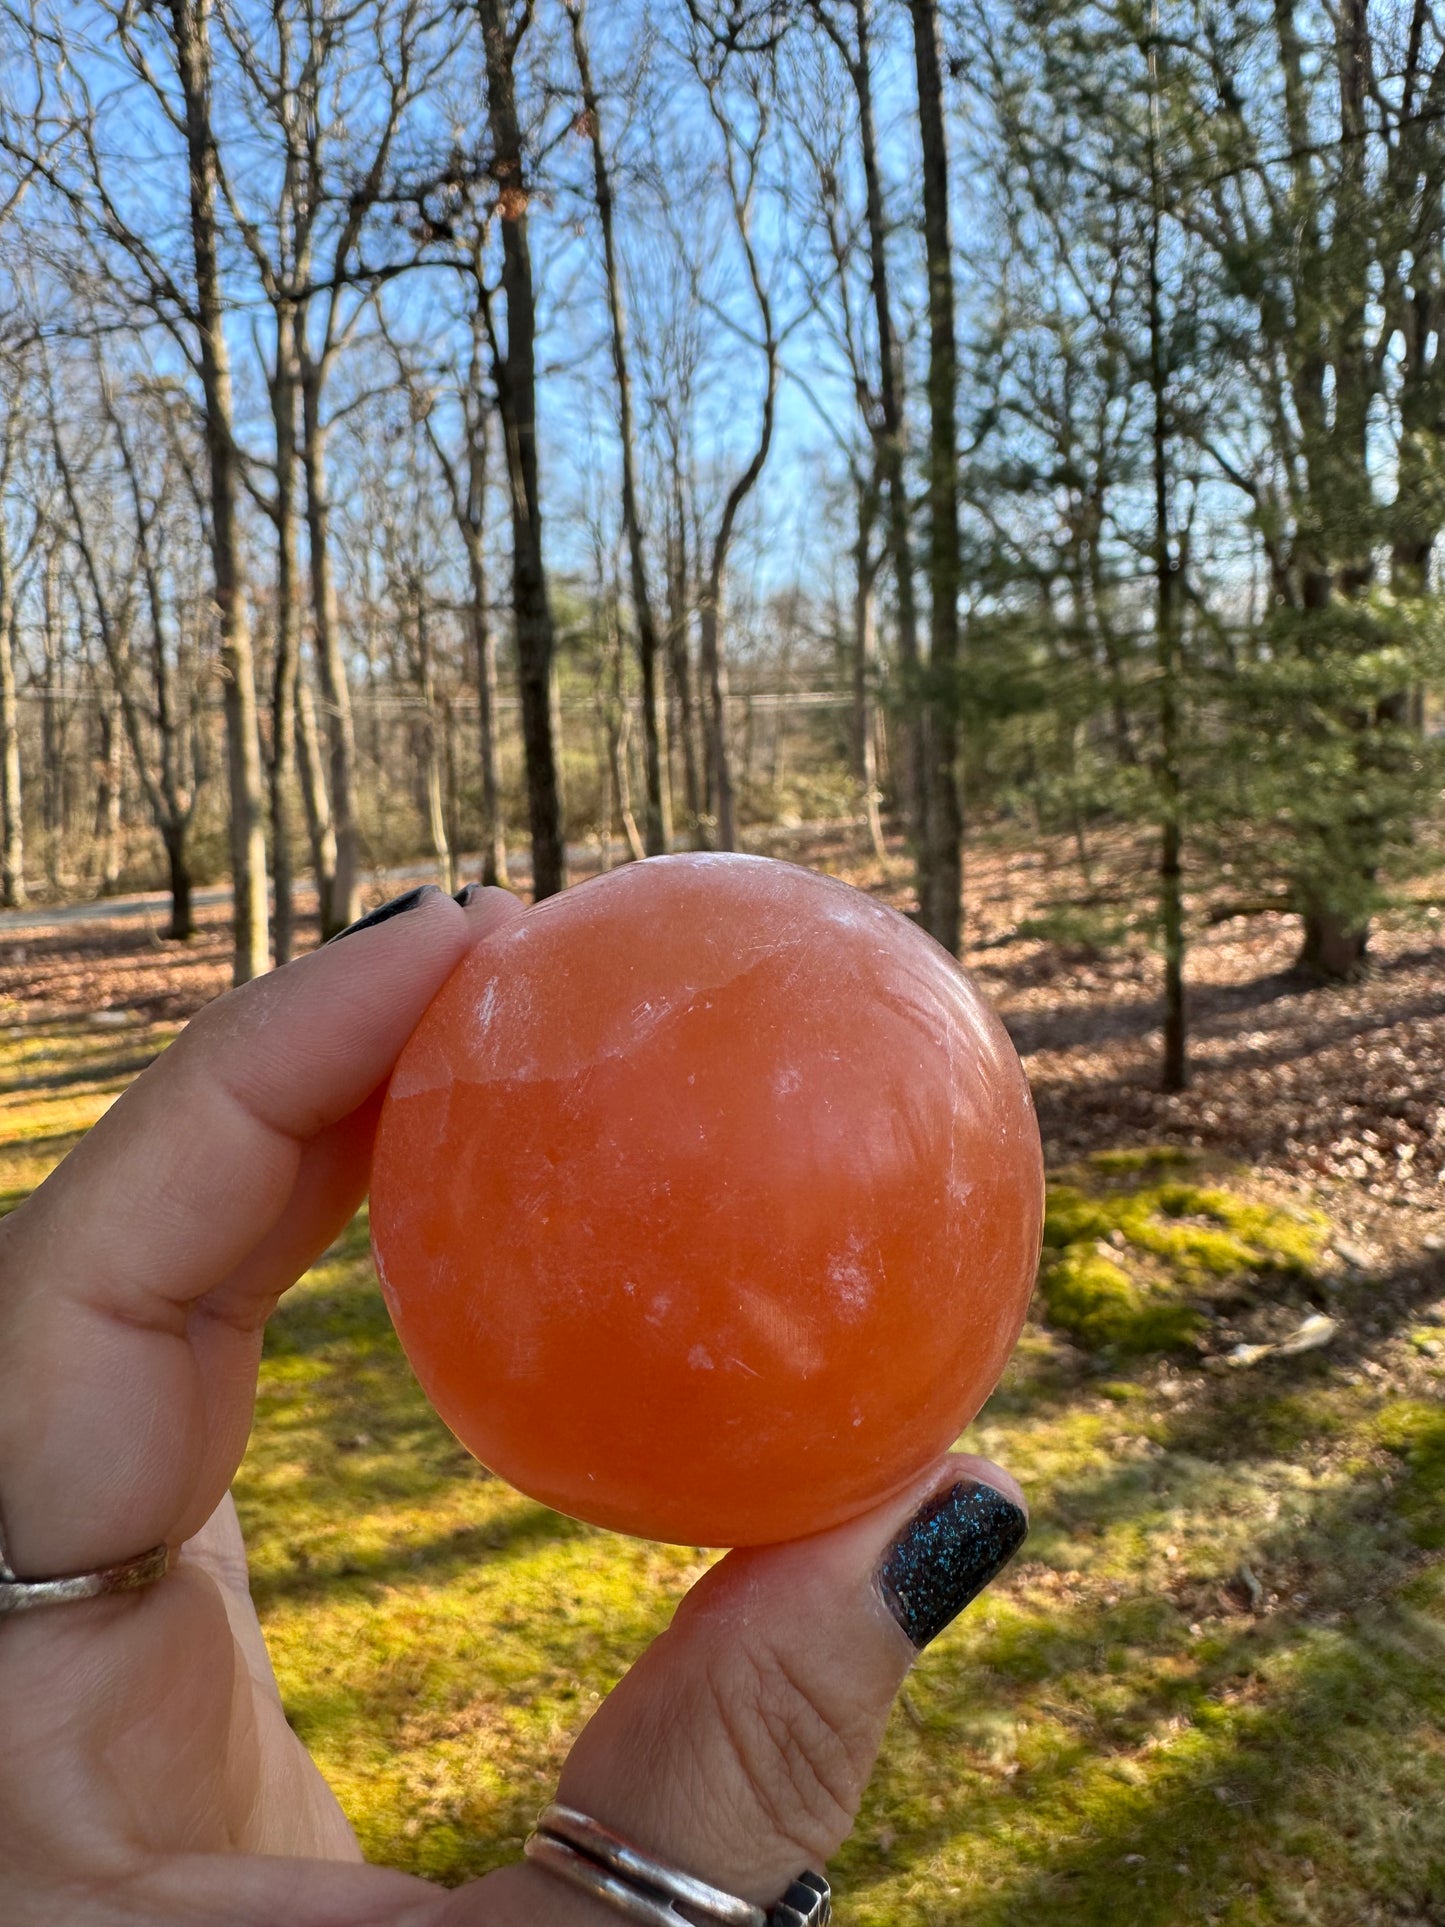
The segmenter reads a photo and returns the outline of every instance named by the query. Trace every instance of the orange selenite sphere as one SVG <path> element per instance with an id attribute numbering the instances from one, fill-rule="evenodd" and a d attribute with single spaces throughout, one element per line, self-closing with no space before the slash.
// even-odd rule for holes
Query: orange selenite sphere
<path id="1" fill-rule="evenodd" d="M 706 1546 L 768 1543 L 825 1529 L 887 1497 L 950 1445 L 993 1389 L 1021 1329 L 1040 1250 L 1043 1174 L 1038 1130 L 1023 1070 L 1003 1028 L 953 959 L 912 923 L 844 884 L 776 861 L 698 854 L 639 862 L 542 902 L 474 950 L 440 991 L 401 1055 L 381 1114 L 371 1187 L 376 1267 L 403 1347 L 440 1416 L 481 1461 L 526 1493 L 570 1515 L 641 1536 Z"/>

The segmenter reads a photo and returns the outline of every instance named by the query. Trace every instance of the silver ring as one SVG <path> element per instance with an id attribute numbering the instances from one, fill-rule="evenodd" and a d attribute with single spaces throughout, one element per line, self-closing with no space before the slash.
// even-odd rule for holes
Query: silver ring
<path id="1" fill-rule="evenodd" d="M 138 1589 L 156 1582 L 168 1572 L 170 1556 L 169 1547 L 163 1544 L 133 1558 L 81 1573 L 45 1579 L 21 1579 L 10 1566 L 3 1530 L 0 1526 L 0 1618 L 41 1607 L 84 1600 L 105 1594 Z"/>
<path id="2" fill-rule="evenodd" d="M 766 1910 L 656 1859 L 619 1834 L 577 1810 L 554 1804 L 544 1810 L 524 1847 L 524 1857 L 541 1868 L 604 1901 L 626 1917 L 651 1927 L 680 1927 L 680 1923 L 702 1923 L 709 1927 L 827 1927 L 831 1914 L 831 1895 L 827 1881 L 817 1873 L 803 1872 L 776 1904 Z"/>

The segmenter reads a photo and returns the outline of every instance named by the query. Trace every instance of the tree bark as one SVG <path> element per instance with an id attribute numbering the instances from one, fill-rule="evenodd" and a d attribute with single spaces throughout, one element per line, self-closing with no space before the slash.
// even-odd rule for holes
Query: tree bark
<path id="1" fill-rule="evenodd" d="M 323 941 L 347 927 L 359 914 L 359 829 L 357 820 L 356 757 L 353 710 L 341 642 L 330 550 L 330 512 L 326 460 L 327 426 L 322 418 L 322 394 L 326 370 L 325 360 L 308 358 L 303 354 L 301 374 L 303 430 L 302 466 L 305 480 L 315 658 L 326 719 L 329 805 L 335 850 L 334 867 L 321 899 L 321 936 Z"/>
<path id="2" fill-rule="evenodd" d="M 632 391 L 627 355 L 625 306 L 615 242 L 612 190 L 602 129 L 600 103 L 593 82 L 583 20 L 583 0 L 567 0 L 574 50 L 594 161 L 595 195 L 602 233 L 613 364 L 618 396 L 622 473 L 622 508 L 624 531 L 628 546 L 642 688 L 642 710 L 646 790 L 645 845 L 648 856 L 665 853 L 672 839 L 663 776 L 663 727 L 660 704 L 659 645 L 648 576 L 645 540 L 636 490 Z"/>
<path id="3" fill-rule="evenodd" d="M 1163 331 L 1161 257 L 1163 219 L 1157 50 L 1158 8 L 1155 0 L 1148 53 L 1149 107 L 1150 220 L 1148 242 L 1148 322 L 1152 403 L 1152 452 L 1160 707 L 1160 744 L 1158 774 L 1160 813 L 1159 901 L 1164 942 L 1165 988 L 1162 1088 L 1167 1093 L 1181 1092 L 1188 1085 L 1187 1026 L 1183 972 L 1185 954 L 1181 857 L 1181 787 L 1179 763 L 1177 576 L 1171 541 L 1169 507 L 1169 374 Z"/>
<path id="4" fill-rule="evenodd" d="M 275 523 L 277 539 L 276 632 L 272 690 L 272 744 L 270 788 L 275 914 L 273 937 L 276 964 L 285 965 L 294 951 L 294 884 L 291 845 L 291 799 L 296 763 L 296 706 L 300 636 L 300 577 L 297 491 L 295 313 L 288 303 L 276 307 L 276 366 L 270 386 L 276 445 Z"/>
<path id="5" fill-rule="evenodd" d="M 1306 910 L 1302 915 L 1303 935 L 1295 967 L 1299 974 L 1314 981 L 1341 983 L 1358 977 L 1365 966 L 1368 953 L 1368 927 L 1330 908 Z"/>
<path id="6" fill-rule="evenodd" d="M 923 212 L 928 291 L 930 435 L 928 477 L 930 536 L 931 649 L 925 681 L 927 833 L 921 879 L 921 919 L 926 929 L 949 951 L 958 955 L 962 936 L 962 816 L 957 771 L 957 680 L 960 652 L 958 604 L 960 589 L 956 415 L 957 355 L 949 203 L 949 174 L 936 0 L 910 0 L 921 133 Z"/>
<path id="7" fill-rule="evenodd" d="M 263 784 L 253 654 L 245 597 L 237 518 L 238 466 L 233 434 L 231 379 L 220 277 L 216 208 L 216 160 L 211 108 L 210 0 L 169 0 L 189 159 L 190 224 L 195 274 L 196 311 L 210 486 L 211 538 L 215 594 L 219 620 L 227 738 L 233 890 L 234 982 L 240 985 L 269 968 Z"/>
<path id="8" fill-rule="evenodd" d="M 416 584 L 416 656 L 417 688 L 422 708 L 420 738 L 422 785 L 430 846 L 444 887 L 450 895 L 456 888 L 455 855 L 449 839 L 444 801 L 443 780 L 436 724 L 436 703 L 429 627 L 423 590 Z"/>
<path id="9" fill-rule="evenodd" d="M 567 880 L 565 834 L 550 704 L 555 638 L 544 567 L 536 426 L 535 305 L 527 219 L 528 192 L 516 103 L 514 69 L 518 43 L 531 17 L 525 13 L 514 35 L 506 0 L 476 0 L 486 60 L 492 176 L 498 188 L 502 244 L 502 288 L 506 309 L 506 343 L 495 354 L 495 377 L 505 438 L 513 541 L 512 576 L 514 622 L 532 850 L 534 900 L 563 890 Z"/>
<path id="10" fill-rule="evenodd" d="M 683 761 L 684 799 L 692 847 L 701 847 L 703 804 L 688 629 L 689 621 L 687 525 L 679 466 L 675 451 L 673 487 L 674 527 L 670 530 L 668 546 L 669 617 L 667 639 L 669 669 L 677 710 L 677 724 L 670 734 L 680 741 Z"/>
<path id="11" fill-rule="evenodd" d="M 169 890 L 171 897 L 170 923 L 166 935 L 170 940 L 189 941 L 195 930 L 192 897 L 192 878 L 187 847 L 189 824 L 183 820 L 163 825 L 162 835 L 167 857 Z"/>
<path id="12" fill-rule="evenodd" d="M 478 741 L 481 779 L 481 844 L 484 884 L 505 886 L 508 882 L 507 846 L 502 806 L 498 728 L 498 681 L 496 640 L 490 613 L 485 542 L 489 404 L 483 389 L 479 316 L 474 314 L 472 348 L 464 407 L 467 442 L 466 490 L 463 498 L 459 482 L 453 487 L 454 508 L 459 514 L 467 553 L 471 599 L 468 614 L 478 701 Z M 482 300 L 479 261 L 477 301 Z M 448 465 L 448 481 L 454 473 Z"/>
<path id="13" fill-rule="evenodd" d="M 60 609 L 59 560 L 58 547 L 52 542 L 46 552 L 43 579 L 43 616 L 42 641 L 44 664 L 42 687 L 42 816 L 46 880 L 52 890 L 59 890 L 62 882 L 61 858 L 66 828 L 66 743 L 65 683 Z"/>
<path id="14" fill-rule="evenodd" d="M 101 693 L 98 705 L 99 773 L 94 830 L 99 852 L 98 875 L 99 892 L 103 897 L 115 894 L 119 886 L 122 868 L 123 748 L 118 700 L 115 691 Z"/>
<path id="15" fill-rule="evenodd" d="M 15 667 L 18 643 L 14 593 L 5 528 L 0 519 L 0 904 L 7 908 L 21 908 L 25 903 L 23 805 L 18 718 L 18 699 Z"/>
<path id="16" fill-rule="evenodd" d="M 715 817 L 714 846 L 728 852 L 736 848 L 736 820 L 728 726 L 728 673 L 721 640 L 724 585 L 721 557 L 716 558 L 700 613 L 700 661 L 705 690 L 705 743 L 707 768 L 711 780 L 713 813 Z"/>
<path id="17" fill-rule="evenodd" d="M 468 614 L 478 695 L 478 735 L 481 781 L 481 842 L 484 884 L 505 886 L 509 882 L 505 827 L 502 811 L 499 752 L 497 737 L 498 687 L 496 644 L 486 600 L 485 560 L 479 538 L 474 551 L 470 540 L 468 547 L 472 598 Z"/>
<path id="18" fill-rule="evenodd" d="M 318 924 L 324 931 L 327 905 L 336 869 L 336 844 L 325 777 L 324 759 L 311 682 L 303 664 L 298 664 L 296 691 L 296 711 L 298 770 L 318 898 Z"/>
<path id="19" fill-rule="evenodd" d="M 853 738 L 854 770 L 862 792 L 870 840 L 875 857 L 881 862 L 887 856 L 880 817 L 876 734 L 878 646 L 875 587 L 878 567 L 869 550 L 877 496 L 869 489 L 858 489 L 858 523 L 855 547 L 855 574 L 853 664 L 854 700 Z"/>
<path id="20" fill-rule="evenodd" d="M 616 595 L 601 601 L 602 661 L 599 667 L 599 689 L 606 742 L 608 805 L 604 813 L 604 870 L 611 867 L 612 796 L 615 800 L 632 860 L 639 860 L 656 853 L 647 849 L 632 810 L 629 766 L 631 718 L 623 687 L 623 650 Z"/>
<path id="21" fill-rule="evenodd" d="M 887 252 L 887 223 L 882 191 L 872 93 L 871 52 L 871 0 L 855 0 L 856 56 L 848 61 L 859 107 L 859 136 L 865 183 L 871 288 L 879 345 L 879 401 L 883 424 L 876 445 L 887 493 L 887 541 L 894 574 L 903 705 L 902 764 L 899 786 L 919 874 L 919 897 L 923 901 L 922 857 L 930 846 L 926 735 L 922 710 L 921 662 L 911 526 L 906 479 L 906 441 L 898 341 L 893 319 Z"/>

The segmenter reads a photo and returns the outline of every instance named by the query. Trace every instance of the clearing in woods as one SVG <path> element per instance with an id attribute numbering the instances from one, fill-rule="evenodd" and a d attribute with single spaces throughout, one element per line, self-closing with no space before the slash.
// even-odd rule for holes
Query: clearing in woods
<path id="1" fill-rule="evenodd" d="M 1053 1190 L 1036 1314 L 1007 1378 L 966 1441 L 1015 1470 L 1033 1497 L 1033 1533 L 1016 1565 L 917 1665 L 851 1841 L 834 1864 L 839 1921 L 855 1927 L 1193 1927 L 1434 1927 L 1445 1916 L 1445 1091 L 1445 947 L 1425 906 L 1382 927 L 1370 978 L 1346 990 L 1310 990 L 1285 974 L 1295 937 L 1285 918 L 1261 914 L 1205 926 L 1190 958 L 1196 1081 L 1182 1098 L 1155 1095 L 1158 969 L 1129 932 L 1085 929 L 1049 901 L 1063 854 L 1000 844 L 970 859 L 970 965 L 1011 1026 L 1038 1096 Z M 570 1522 L 518 1496 L 472 1463 L 431 1415 L 401 1358 L 374 1285 L 364 1213 L 286 1301 L 269 1331 L 253 1440 L 236 1486 L 258 1600 L 291 1720 L 329 1774 L 371 1857 L 454 1882 L 514 1857 L 579 1723 L 670 1613 L 710 1555 L 626 1541 Z M 198 1005 L 226 983 L 224 911 L 211 908 L 190 948 L 165 947 L 142 922 L 17 931 L 0 950 L 0 1208 L 16 1205 Z M 779 849 L 904 902 L 904 867 L 862 861 L 843 831 Z M 1133 852 L 1109 853 L 1126 898 Z"/>

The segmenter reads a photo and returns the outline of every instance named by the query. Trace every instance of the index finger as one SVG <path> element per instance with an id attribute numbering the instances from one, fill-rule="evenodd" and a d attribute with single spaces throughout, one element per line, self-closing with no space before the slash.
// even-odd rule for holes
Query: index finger
<path id="1" fill-rule="evenodd" d="M 404 916 L 304 958 L 210 1005 L 124 1095 L 39 1190 L 0 1227 L 0 1504 L 14 1570 L 36 1576 L 89 1569 L 191 1535 L 215 1507 L 239 1461 L 249 1426 L 262 1323 L 291 1279 L 320 1197 L 323 1217 L 342 1222 L 365 1186 L 371 1120 L 367 1106 L 431 998 L 486 923 L 516 911 L 502 895 L 470 913 L 435 891 Z"/>

